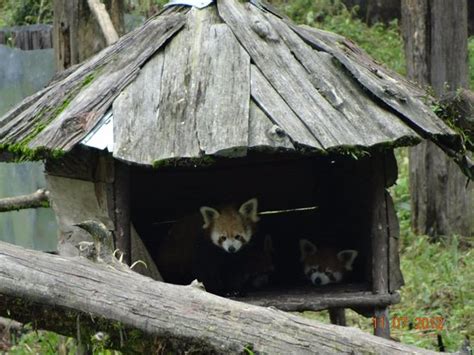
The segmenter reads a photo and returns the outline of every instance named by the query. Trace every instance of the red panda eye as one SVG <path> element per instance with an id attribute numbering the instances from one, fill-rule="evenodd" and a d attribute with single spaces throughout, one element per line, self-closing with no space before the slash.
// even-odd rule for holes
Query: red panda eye
<path id="1" fill-rule="evenodd" d="M 237 240 L 243 243 L 245 243 L 245 239 L 240 235 L 238 235 L 234 238 Z"/>
<path id="2" fill-rule="evenodd" d="M 226 237 L 224 236 L 220 236 L 218 240 L 218 243 L 221 244 L 226 240 Z"/>

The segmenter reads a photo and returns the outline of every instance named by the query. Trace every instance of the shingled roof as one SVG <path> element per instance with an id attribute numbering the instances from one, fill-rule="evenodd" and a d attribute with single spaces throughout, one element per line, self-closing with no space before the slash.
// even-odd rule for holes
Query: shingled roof
<path id="1" fill-rule="evenodd" d="M 369 149 L 375 146 L 393 147 L 414 144 L 424 138 L 430 139 L 454 153 L 461 150 L 460 137 L 431 111 L 426 93 L 400 76 L 382 67 L 349 40 L 337 35 L 305 26 L 297 26 L 269 9 L 233 0 L 219 0 L 206 8 L 172 7 L 166 10 L 84 63 L 60 74 L 46 88 L 26 99 L 0 119 L 0 146 L 5 150 L 32 159 L 70 150 L 79 143 L 112 150 L 115 157 L 128 162 L 149 165 L 166 159 L 197 158 L 208 155 L 229 156 L 243 156 L 250 150 L 263 150 L 271 152 L 321 152 L 356 148 Z"/>

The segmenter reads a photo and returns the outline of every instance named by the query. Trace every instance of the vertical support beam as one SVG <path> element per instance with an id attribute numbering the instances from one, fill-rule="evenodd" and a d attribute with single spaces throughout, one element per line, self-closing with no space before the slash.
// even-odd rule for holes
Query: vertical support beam
<path id="1" fill-rule="evenodd" d="M 385 308 L 375 308 L 374 313 L 374 335 L 382 337 L 388 339 L 390 339 L 390 325 L 389 312 L 387 307 L 383 307 Z"/>
<path id="2" fill-rule="evenodd" d="M 115 244 L 117 249 L 124 253 L 124 262 L 131 266 L 131 225 L 130 202 L 130 171 L 129 166 L 115 159 L 115 181 L 114 185 L 115 207 Z"/>
<path id="3" fill-rule="evenodd" d="M 384 294 L 389 293 L 389 272 L 388 268 L 389 258 L 389 237 L 388 214 L 385 187 L 387 183 L 385 158 L 383 154 L 375 154 L 372 159 L 371 171 L 372 173 L 372 202 L 371 209 L 372 213 L 370 238 L 371 236 L 372 262 L 372 291 L 376 294 Z M 388 338 L 390 333 L 388 318 L 388 308 L 374 308 L 374 315 L 376 323 L 374 323 L 374 334 L 383 337 Z"/>
<path id="4" fill-rule="evenodd" d="M 371 230 L 370 234 L 371 238 L 372 260 L 372 283 L 373 293 L 378 294 L 388 293 L 388 239 L 389 235 L 388 231 L 387 214 L 385 182 L 385 168 L 384 159 L 381 154 L 376 154 L 372 160 L 372 202 L 371 209 L 372 213 L 371 224 Z"/>
<path id="5" fill-rule="evenodd" d="M 329 311 L 330 322 L 333 324 L 342 326 L 346 326 L 345 308 L 331 308 L 327 311 Z"/>

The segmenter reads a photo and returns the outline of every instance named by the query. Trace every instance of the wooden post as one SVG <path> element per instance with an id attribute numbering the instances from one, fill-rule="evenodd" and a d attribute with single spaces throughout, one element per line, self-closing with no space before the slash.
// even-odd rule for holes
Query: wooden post
<path id="1" fill-rule="evenodd" d="M 372 290 L 374 294 L 386 294 L 390 291 L 388 289 L 389 281 L 388 265 L 389 259 L 389 229 L 387 217 L 388 216 L 386 198 L 386 192 L 385 188 L 387 180 L 385 170 L 386 166 L 383 154 L 376 154 L 372 160 L 372 187 L 373 185 L 371 212 L 372 210 L 371 233 L 372 263 Z M 389 328 L 388 322 L 381 324 L 374 325 L 374 334 L 384 337 L 389 337 Z M 374 308 L 374 318 L 382 316 L 388 320 L 388 307 Z"/>
<path id="2" fill-rule="evenodd" d="M 71 66 L 82 62 L 98 52 L 106 46 L 106 41 L 98 23 L 91 12 L 86 0 L 54 0 L 53 4 L 54 8 L 54 20 L 53 39 L 55 51 L 55 57 L 57 70 L 61 71 Z M 120 35 L 123 31 L 124 0 L 106 0 L 104 3 L 112 21 L 114 27 Z"/>
<path id="3" fill-rule="evenodd" d="M 389 313 L 388 308 L 384 307 L 385 308 L 375 308 L 374 313 L 374 335 L 382 337 L 388 339 L 390 339 L 390 324 Z"/>
<path id="4" fill-rule="evenodd" d="M 336 325 L 345 326 L 346 326 L 345 308 L 329 308 L 329 314 L 331 323 Z"/>
<path id="5" fill-rule="evenodd" d="M 131 235 L 130 194 L 130 173 L 129 166 L 117 160 L 115 162 L 115 181 L 114 185 L 115 207 L 115 244 L 117 249 L 124 253 L 124 262 L 131 266 Z"/>
<path id="6" fill-rule="evenodd" d="M 430 85 L 438 96 L 463 88 L 468 87 L 467 22 L 467 0 L 454 1 L 436 0 L 402 0 L 402 32 L 404 38 L 408 77 L 424 86 Z M 455 234 L 470 236 L 473 230 L 473 191 L 472 184 L 466 186 L 466 178 L 455 163 L 442 152 L 433 142 L 424 142 L 410 149 L 410 180 L 412 229 L 418 234 L 427 234 L 433 237 L 443 235 L 447 236 Z"/>

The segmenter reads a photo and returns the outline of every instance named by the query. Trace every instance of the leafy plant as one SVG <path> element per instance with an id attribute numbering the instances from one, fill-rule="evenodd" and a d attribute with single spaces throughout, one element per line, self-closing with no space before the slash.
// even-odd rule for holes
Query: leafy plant
<path id="1" fill-rule="evenodd" d="M 52 0 L 0 0 L 0 27 L 9 26 L 17 26 L 44 23 L 52 24 L 53 14 Z"/>
<path id="2" fill-rule="evenodd" d="M 316 27 L 339 34 L 352 40 L 360 46 L 379 62 L 401 74 L 405 74 L 406 70 L 402 38 L 401 37 L 398 22 L 395 20 L 386 25 L 379 23 L 369 26 L 357 17 L 357 7 L 350 10 L 347 9 L 341 0 L 274 0 L 270 1 L 294 21 L 297 23 Z"/>

